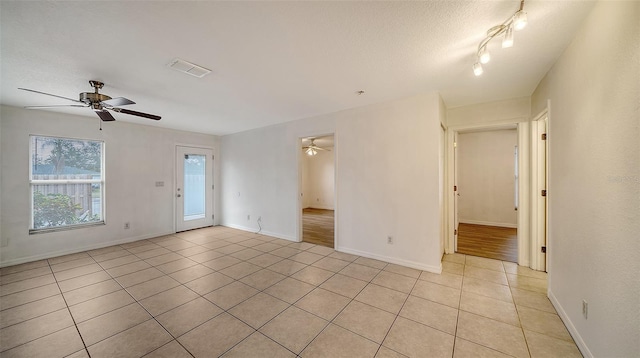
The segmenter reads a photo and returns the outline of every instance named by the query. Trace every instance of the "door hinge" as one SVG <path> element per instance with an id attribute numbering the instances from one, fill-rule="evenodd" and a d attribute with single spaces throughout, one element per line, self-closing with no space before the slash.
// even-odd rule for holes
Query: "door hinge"
<path id="1" fill-rule="evenodd" d="M 214 215 L 212 213 L 212 221 L 214 219 Z"/>
<path id="2" fill-rule="evenodd" d="M 212 190 L 214 190 L 214 185 L 212 185 Z"/>
<path id="3" fill-rule="evenodd" d="M 454 185 L 454 192 L 457 191 L 457 186 Z"/>
<path id="4" fill-rule="evenodd" d="M 457 235 L 458 234 L 458 230 L 456 230 L 458 229 L 454 230 L 454 235 Z"/>
<path id="5" fill-rule="evenodd" d="M 546 197 L 547 195 L 547 190 L 541 190 L 541 196 Z"/>
<path id="6" fill-rule="evenodd" d="M 215 158 L 214 154 L 213 156 L 212 154 L 212 160 L 216 159 Z"/>
<path id="7" fill-rule="evenodd" d="M 541 248 L 541 252 L 544 253 L 548 252 L 547 251 L 546 246 L 542 246 Z"/>
<path id="8" fill-rule="evenodd" d="M 545 133 L 541 134 L 541 140 L 547 140 L 547 135 L 548 134 Z"/>

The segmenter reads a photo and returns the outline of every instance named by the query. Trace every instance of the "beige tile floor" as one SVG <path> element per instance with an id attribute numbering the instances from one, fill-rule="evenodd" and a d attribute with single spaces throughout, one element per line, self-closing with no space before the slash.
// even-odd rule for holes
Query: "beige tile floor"
<path id="1" fill-rule="evenodd" d="M 296 243 L 222 227 L 213 227 L 120 245 L 0 269 L 0 357 L 297 357 L 581 357 L 578 349 L 546 296 L 546 274 L 523 268 L 511 263 L 463 255 L 445 255 L 440 275 L 337 252 L 331 249 L 306 243 Z"/>

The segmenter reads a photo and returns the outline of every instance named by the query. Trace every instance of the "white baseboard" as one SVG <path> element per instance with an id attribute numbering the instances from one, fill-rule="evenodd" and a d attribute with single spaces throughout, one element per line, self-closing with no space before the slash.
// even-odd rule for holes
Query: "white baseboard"
<path id="1" fill-rule="evenodd" d="M 261 234 L 294 242 L 297 242 L 296 238 L 294 237 L 278 233 L 271 232 L 263 230 L 259 232 Z M 257 233 L 259 229 L 260 228 L 254 228 L 238 225 L 227 223 L 222 223 L 219 225 L 232 228 L 253 233 Z"/>
<path id="2" fill-rule="evenodd" d="M 442 272 L 442 265 L 435 266 L 425 265 L 421 263 L 387 256 L 375 254 L 354 249 L 338 247 L 336 251 L 347 253 L 391 263 L 412 268 L 439 274 Z"/>
<path id="3" fill-rule="evenodd" d="M 565 325 L 580 351 L 585 358 L 593 358 L 593 355 L 582 338 L 563 308 L 551 290 L 549 288 L 547 294 L 552 304 L 556 310 L 559 316 Z"/>
<path id="4" fill-rule="evenodd" d="M 442 265 L 435 266 L 425 265 L 417 262 L 395 258 L 393 257 L 385 256 L 348 248 L 336 247 L 335 250 L 337 251 L 383 261 L 430 272 L 440 274 L 442 271 Z M 268 232 L 263 230 L 261 234 L 287 240 L 294 242 L 297 242 L 296 238 L 290 236 L 277 233 Z M 256 233 L 256 229 L 228 223 L 223 223 L 220 225 L 236 229 Z"/>
<path id="5" fill-rule="evenodd" d="M 165 232 L 163 233 L 159 233 L 143 235 L 112 241 L 89 245 L 47 253 L 14 259 L 0 262 L 0 267 L 10 266 L 45 259 L 92 250 L 115 245 L 123 244 L 156 237 L 175 234 L 175 232 Z"/>
<path id="6" fill-rule="evenodd" d="M 517 228 L 517 222 L 516 224 L 510 223 L 500 223 L 496 222 L 480 221 L 474 220 L 460 219 L 459 222 L 461 223 L 478 225 L 491 226 L 501 227 L 512 228 Z"/>

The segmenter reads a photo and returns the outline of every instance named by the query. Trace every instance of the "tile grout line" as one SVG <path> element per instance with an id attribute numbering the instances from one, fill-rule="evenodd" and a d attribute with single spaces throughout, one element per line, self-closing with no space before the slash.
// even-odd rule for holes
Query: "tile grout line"
<path id="1" fill-rule="evenodd" d="M 148 313 L 151 318 L 151 319 L 146 320 L 124 330 L 116 333 L 103 339 L 99 341 L 94 343 L 94 345 L 105 340 L 115 336 L 121 333 L 138 326 L 147 322 L 153 319 L 167 334 L 181 346 L 193 357 L 193 354 L 177 340 L 177 338 L 172 335 L 156 318 L 153 314 L 150 313 L 146 307 L 142 304 L 119 282 L 108 272 L 104 270 L 122 289 L 123 290 L 133 299 L 135 303 L 136 303 L 143 309 Z M 148 354 L 162 347 L 171 342 L 167 342 L 161 346 L 151 350 L 151 351 L 144 353 L 144 355 L 143 356 Z M 108 312 L 112 312 L 118 309 L 123 308 L 121 307 Z M 167 291 L 167 290 L 157 293 L 158 294 Z M 185 303 L 183 304 L 185 304 L 194 300 L 192 300 Z M 93 318 L 99 317 L 102 316 L 100 315 Z M 132 287 L 136 285 L 133 285 L 129 287 Z M 188 289 L 189 288 L 185 286 L 185 288 L 187 288 Z M 146 280 L 148 281 L 144 281 L 147 282 L 150 280 Z M 167 277 L 169 276 L 165 274 Z M 104 315 L 105 313 L 101 314 Z M 174 286 L 177 287 L 179 286 Z M 168 289 L 169 290 L 172 288 Z"/>
<path id="2" fill-rule="evenodd" d="M 464 268 L 466 265 L 466 256 L 464 257 L 463 272 L 462 279 L 460 287 L 460 292 L 458 306 L 456 312 L 456 327 L 454 333 L 454 340 L 451 355 L 452 353 L 452 358 L 455 354 L 456 343 L 458 336 L 458 331 L 460 320 L 460 309 L 463 289 L 465 277 L 464 272 Z"/>
<path id="3" fill-rule="evenodd" d="M 225 312 L 252 328 L 254 328 L 252 326 L 240 318 L 236 316 L 229 312 L 228 311 L 254 297 L 259 293 L 263 293 L 288 304 L 290 305 L 282 311 L 277 314 L 262 325 L 258 328 L 253 330 L 263 335 L 281 346 L 289 351 L 293 353 L 297 356 L 299 356 L 299 354 L 297 354 L 273 339 L 259 331 L 259 330 L 277 317 L 289 308 L 294 307 L 314 316 L 327 322 L 327 325 L 317 334 L 314 337 L 301 351 L 300 353 L 306 349 L 311 342 L 327 328 L 333 321 L 344 309 L 350 303 L 355 299 L 355 297 L 345 305 L 341 311 L 337 313 L 331 321 L 327 320 L 322 317 L 319 316 L 312 312 L 310 312 L 302 308 L 295 306 L 295 304 L 314 291 L 318 288 L 322 288 L 319 286 L 321 285 L 339 273 L 344 267 L 338 271 L 335 272 L 321 268 L 316 266 L 312 266 L 313 264 L 314 263 L 319 261 L 325 258 L 330 258 L 330 255 L 334 253 L 329 254 L 325 255 L 319 254 L 317 254 L 323 256 L 323 258 L 317 260 L 310 264 L 301 263 L 306 266 L 306 267 L 295 272 L 287 276 L 283 279 L 271 285 L 261 290 L 257 290 L 259 292 L 251 296 L 231 307 L 227 310 Z M 333 272 L 333 274 L 323 281 L 317 285 L 313 285 L 316 287 L 298 299 L 293 303 L 291 303 L 284 301 L 279 298 L 272 295 L 264 291 L 271 287 L 275 286 L 275 285 L 284 280 L 287 278 L 290 278 L 306 284 L 310 284 L 308 282 L 302 281 L 297 279 L 291 276 L 307 268 L 312 267 L 320 269 L 331 272 Z M 239 342 L 237 343 L 233 346 L 228 349 L 225 353 L 231 350 L 236 346 L 249 337 L 251 335 L 249 335 Z M 240 280 L 253 274 L 252 272 L 251 274 L 244 276 L 238 280 L 235 280 L 241 283 L 246 284 L 240 281 Z M 297 253 L 275 263 L 273 265 L 277 264 L 277 263 L 289 258 L 290 257 L 297 255 Z M 281 274 L 281 273 L 274 271 L 268 269 L 271 265 L 269 266 L 264 268 L 262 268 L 276 273 Z M 312 248 L 308 248 L 300 251 L 305 252 Z M 355 260 L 350 262 L 345 266 L 345 267 L 349 265 L 350 264 L 355 262 Z M 371 282 L 369 281 L 365 287 L 358 292 L 358 294 Z M 268 252 L 264 252 L 267 253 L 277 250 L 278 249 L 275 249 Z M 247 286 L 252 287 L 252 288 L 257 289 L 256 288 L 250 285 Z M 338 294 L 338 295 L 348 298 L 348 297 Z M 343 260 L 338 259 L 336 260 L 344 261 L 346 260 Z M 287 247 L 290 245 L 285 245 L 287 246 L 283 246 L 283 247 Z M 337 293 L 330 291 L 328 291 L 336 294 L 337 294 Z M 381 271 L 382 273 L 382 269 L 378 269 Z M 358 334 L 354 332 L 353 332 L 351 333 Z M 364 337 L 362 338 L 369 339 L 365 337 Z M 349 277 L 349 276 L 344 275 L 344 276 Z M 316 245 L 314 246 L 318 246 L 320 245 Z M 386 267 L 386 265 L 382 267 Z M 334 252 L 336 252 L 335 249 Z M 298 261 L 293 261 L 296 262 Z M 215 291 L 218 289 L 214 290 Z"/>
<path id="4" fill-rule="evenodd" d="M 179 344 L 190 354 L 192 353 L 177 340 L 177 337 L 175 337 L 159 322 L 157 320 L 141 303 L 126 290 L 126 288 L 120 284 L 115 277 L 113 277 L 108 271 L 107 273 L 105 269 L 104 271 L 115 281 L 133 298 L 136 303 L 140 304 L 141 307 L 147 311 L 152 318 L 174 339 L 172 340 L 176 340 L 178 344 Z M 188 287 L 186 286 L 182 283 L 179 284 L 182 286 L 183 286 L 191 291 L 195 293 L 200 297 L 213 304 L 217 307 L 222 309 L 222 312 L 212 317 L 208 320 L 194 327 L 188 331 L 183 333 L 181 336 L 182 336 L 195 329 L 203 325 L 213 319 L 219 316 L 223 312 L 228 314 L 241 321 L 246 324 L 248 324 L 237 317 L 233 316 L 233 314 L 229 313 L 228 310 L 225 310 L 218 306 L 214 303 L 208 300 L 202 295 L 192 290 Z M 234 280 L 234 281 L 222 286 L 221 286 L 214 290 L 206 293 L 205 295 L 210 293 L 218 289 L 222 288 L 231 284 L 236 281 L 241 282 L 231 277 L 230 278 Z M 192 300 L 191 300 L 173 308 L 172 309 L 182 306 L 188 303 L 194 301 Z M 232 308 L 238 305 L 252 297 L 256 296 L 254 295 L 253 295 L 248 298 L 234 306 Z M 213 273 L 219 273 L 223 275 L 225 275 L 217 270 L 212 269 L 215 272 Z M 145 260 L 136 255 L 132 253 L 134 255 L 137 257 L 141 260 L 146 262 Z M 224 256 L 230 256 L 234 253 L 229 253 L 231 254 L 224 254 Z M 250 274 L 248 275 L 246 275 L 240 278 L 241 279 L 250 275 L 252 275 Z M 164 292 L 168 291 L 167 290 L 163 291 L 155 294 L 159 294 L 163 292 Z M 170 277 L 169 275 L 163 272 L 164 275 Z M 246 262 L 248 260 L 241 260 L 242 262 Z M 212 249 L 208 251 L 215 251 L 215 249 Z M 156 266 L 150 265 L 154 268 L 156 268 Z M 220 246 L 222 247 L 229 246 L 227 245 L 223 245 L 225 246 Z M 111 336 L 104 339 L 106 339 L 112 337 L 113 335 Z M 272 296 L 273 297 L 280 300 L 279 298 Z M 273 251 L 278 250 L 276 249 L 272 250 L 270 251 Z M 189 240 L 181 239 L 182 240 L 188 241 Z M 256 333 L 258 330 L 254 329 Z M 146 354 L 153 352 L 151 351 L 152 352 L 147 352 Z M 222 239 L 220 240 L 225 240 L 226 242 L 226 239 Z M 125 248 L 123 248 L 123 249 L 129 251 Z M 170 250 L 170 252 L 176 252 Z M 263 254 L 265 253 L 269 253 L 267 252 L 263 252 Z M 227 267 L 230 267 L 234 265 L 231 265 Z M 137 272 L 142 271 L 140 270 L 138 271 L 134 271 Z M 136 285 L 133 285 L 129 287 L 132 287 Z M 294 304 L 290 304 L 291 307 Z M 254 328 L 249 325 L 248 326 L 252 328 Z M 159 347 L 155 349 L 159 349 L 161 347 Z M 266 268 L 260 268 L 263 269 L 268 269 Z M 122 333 L 120 332 L 119 332 L 115 334 Z M 160 256 L 163 254 L 155 256 Z M 205 276 L 201 276 L 203 277 L 207 276 L 206 274 Z M 193 281 L 192 279 L 191 281 L 187 281 L 189 282 Z M 262 291 L 258 291 L 260 292 L 264 291 L 263 289 Z M 268 295 L 270 294 L 266 293 L 264 293 Z M 247 248 L 251 248 L 249 247 L 244 247 Z M 285 247 L 287 246 L 283 246 L 281 247 Z M 273 285 L 269 286 L 269 287 L 273 286 Z M 247 241 L 245 240 L 244 240 L 242 241 Z M 162 246 L 160 245 L 159 245 L 157 246 Z M 237 251 L 242 251 L 240 250 L 239 250 Z M 279 262 L 283 260 L 278 261 Z M 195 280 L 199 278 L 194 279 Z M 151 297 L 155 295 L 150 296 Z M 141 324 L 145 322 L 140 323 Z M 99 263 L 98 264 L 101 266 Z M 275 285 L 276 283 L 273 284 Z M 271 339 L 270 336 L 269 338 Z M 231 349 L 234 347 L 230 348 Z M 233 244 L 232 242 L 231 244 Z M 198 245 L 197 243 L 196 245 Z M 303 249 L 302 251 L 304 251 Z M 278 257 L 280 257 L 279 255 Z M 188 258 L 187 256 L 186 258 Z M 174 261 L 176 261 L 175 259 Z M 276 264 L 275 262 L 274 264 Z M 309 266 L 308 264 L 307 266 Z M 227 277 L 229 277 L 228 275 Z M 288 275 L 287 277 L 289 277 Z M 280 282 L 279 280 L 278 282 Z M 142 281 L 141 283 L 143 283 Z M 176 287 L 178 287 L 177 285 Z M 112 312 L 111 310 L 110 312 Z M 132 326 L 131 328 L 133 328 Z M 285 346 L 284 348 L 286 348 Z M 284 258 L 283 259 L 284 261 Z M 210 267 L 209 268 L 211 269 Z M 245 338 L 246 340 L 246 337 Z"/>
<path id="5" fill-rule="evenodd" d="M 71 311 L 68 303 L 61 288 L 60 287 L 57 278 L 53 272 L 53 274 L 54 278 L 58 287 L 61 296 L 65 304 L 67 310 L 71 318 L 77 333 L 84 347 L 84 349 L 87 354 L 89 358 L 91 358 L 91 354 L 89 353 L 88 348 L 82 335 L 80 331 L 77 323 L 76 320 Z M 47 259 L 47 261 L 49 264 L 50 269 L 52 269 L 50 264 Z"/>
<path id="6" fill-rule="evenodd" d="M 373 341 L 354 332 L 332 322 L 355 300 L 355 297 L 363 291 L 367 286 L 370 282 L 367 282 L 367 285 L 366 285 L 352 298 L 350 300 L 330 321 L 328 320 L 324 320 L 329 322 L 325 326 L 322 330 L 315 335 L 300 352 L 298 356 L 308 348 L 310 344 L 332 324 L 334 324 L 338 326 L 370 341 Z M 326 279 L 328 280 L 323 281 L 323 283 L 336 276 L 339 272 L 340 271 L 333 273 L 335 274 L 330 277 Z M 382 273 L 382 268 L 379 273 L 375 276 L 371 279 L 373 280 L 381 271 Z M 339 295 L 341 295 L 332 291 L 328 291 Z M 320 288 L 319 284 L 316 288 Z M 300 299 L 304 298 L 304 296 L 301 298 Z M 327 256 L 324 257 L 328 257 L 328 254 Z M 306 310 L 303 311 L 307 312 Z M 375 343 L 377 344 L 377 342 L 374 342 Z"/>
<path id="7" fill-rule="evenodd" d="M 327 281 L 331 278 L 335 276 L 338 272 L 333 272 L 333 274 L 313 289 L 304 295 L 293 303 L 286 302 L 264 291 L 289 277 L 293 279 L 305 283 L 309 283 L 302 281 L 298 280 L 292 277 L 291 276 L 311 266 L 311 264 L 306 264 L 305 263 L 306 267 L 295 272 L 289 275 L 285 276 L 285 278 L 261 290 L 257 290 L 259 292 L 251 296 L 231 307 L 227 310 L 225 310 L 226 313 L 239 320 L 248 326 L 254 329 L 254 333 L 258 332 L 294 354 L 294 355 L 299 356 L 299 354 L 292 351 L 275 340 L 259 331 L 263 327 L 273 320 L 285 311 L 291 307 L 294 307 L 295 303 L 296 303 L 319 287 L 319 285 Z M 228 311 L 236 307 L 259 294 L 259 293 L 263 293 L 269 296 L 284 302 L 288 304 L 289 306 L 277 314 L 262 325 L 258 329 L 255 328 L 245 321 L 229 312 Z M 230 351 L 253 334 L 252 333 L 231 347 L 222 354 L 223 355 Z M 295 306 L 295 307 L 315 316 L 327 322 L 327 320 L 323 318 L 312 313 Z M 328 321 L 328 324 L 311 340 L 309 344 L 332 322 Z M 269 267 L 263 268 L 275 273 L 282 274 L 268 269 L 271 265 Z M 283 259 L 273 264 L 274 265 L 288 258 Z M 300 352 L 304 351 L 308 345 L 308 343 Z M 249 276 L 253 274 L 253 273 L 242 277 L 241 279 Z M 324 259 L 329 255 L 322 255 Z M 256 289 L 255 287 L 248 285 L 250 287 Z M 239 280 L 235 280 L 239 282 L 244 283 Z M 275 249 L 268 252 L 278 250 Z M 321 258 L 315 262 L 322 260 Z M 303 252 L 308 250 L 302 250 Z"/>

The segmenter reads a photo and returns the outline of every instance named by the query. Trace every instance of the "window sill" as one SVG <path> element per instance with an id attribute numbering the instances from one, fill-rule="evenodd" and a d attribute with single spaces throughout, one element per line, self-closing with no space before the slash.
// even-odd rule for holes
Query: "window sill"
<path id="1" fill-rule="evenodd" d="M 53 232 L 73 230 L 78 229 L 96 226 L 100 226 L 105 225 L 105 221 L 99 221 L 95 222 L 83 224 L 69 225 L 60 227 L 48 228 L 33 229 L 29 229 L 29 235 L 49 233 Z"/>

